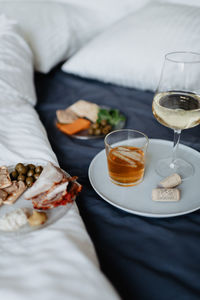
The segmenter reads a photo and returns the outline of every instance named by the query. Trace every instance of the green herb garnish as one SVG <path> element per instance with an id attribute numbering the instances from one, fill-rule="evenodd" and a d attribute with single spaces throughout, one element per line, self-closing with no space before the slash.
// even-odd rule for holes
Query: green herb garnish
<path id="1" fill-rule="evenodd" d="M 105 120 L 113 127 L 117 125 L 120 121 L 124 121 L 125 120 L 125 116 L 121 114 L 120 113 L 118 109 L 108 109 L 100 108 L 98 114 L 97 124 L 98 123 L 99 123 L 103 120 Z"/>

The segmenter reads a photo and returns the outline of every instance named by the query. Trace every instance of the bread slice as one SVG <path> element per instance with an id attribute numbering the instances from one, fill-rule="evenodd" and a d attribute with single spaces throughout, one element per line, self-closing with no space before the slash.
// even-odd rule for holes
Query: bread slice
<path id="1" fill-rule="evenodd" d="M 84 117 L 88 119 L 93 122 L 97 122 L 96 121 L 98 117 L 99 107 L 97 104 L 93 103 L 83 100 L 79 100 L 69 107 L 70 110 L 74 112 L 77 116 L 84 118 Z"/>

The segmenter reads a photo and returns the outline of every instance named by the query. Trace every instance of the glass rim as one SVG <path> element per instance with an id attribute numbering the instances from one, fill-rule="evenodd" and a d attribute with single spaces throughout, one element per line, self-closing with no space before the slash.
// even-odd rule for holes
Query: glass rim
<path id="1" fill-rule="evenodd" d="M 200 63 L 200 53 L 196 52 L 188 51 L 173 51 L 175 52 L 170 52 L 165 54 L 165 60 L 166 60 L 176 63 L 183 63 L 187 64 L 188 62 L 188 64 L 195 63 Z M 198 60 L 194 60 L 186 61 L 183 59 L 179 59 L 181 60 L 170 58 L 170 56 L 176 55 L 178 54 L 182 55 L 187 54 L 191 54 L 193 56 L 199 57 L 199 59 Z"/>
<path id="2" fill-rule="evenodd" d="M 140 131 L 133 129 L 117 129 L 119 130 L 115 130 L 110 132 L 105 136 L 104 141 L 105 145 L 108 147 L 112 148 L 112 146 L 111 145 L 106 142 L 108 141 L 106 141 L 109 136 L 114 133 L 121 132 L 127 132 L 125 131 L 130 132 L 135 132 L 142 135 L 146 140 L 147 146 L 149 142 L 149 140 L 148 136 L 144 133 Z"/>

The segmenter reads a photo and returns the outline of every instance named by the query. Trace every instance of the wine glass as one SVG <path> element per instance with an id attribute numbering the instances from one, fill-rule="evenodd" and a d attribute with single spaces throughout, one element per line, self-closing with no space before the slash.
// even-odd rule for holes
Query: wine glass
<path id="1" fill-rule="evenodd" d="M 181 130 L 191 128 L 198 125 L 200 122 L 200 54 L 192 52 L 172 52 L 165 55 L 165 58 L 158 88 L 154 96 L 152 107 L 153 113 L 155 117 L 161 124 L 174 130 L 174 139 L 172 157 L 170 157 L 159 160 L 156 166 L 156 172 L 160 175 L 164 177 L 168 176 L 176 172 L 181 176 L 183 180 L 191 177 L 194 173 L 194 166 L 185 160 L 177 156 L 177 152 L 181 134 Z"/>

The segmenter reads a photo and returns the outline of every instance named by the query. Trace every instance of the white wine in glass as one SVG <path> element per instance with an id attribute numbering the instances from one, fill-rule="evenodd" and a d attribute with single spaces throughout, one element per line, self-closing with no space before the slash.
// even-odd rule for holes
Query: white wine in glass
<path id="1" fill-rule="evenodd" d="M 180 138 L 181 130 L 191 128 L 200 124 L 200 54 L 191 52 L 173 52 L 165 55 L 165 59 L 164 63 L 158 88 L 154 96 L 152 108 L 154 116 L 161 124 L 174 130 L 174 143 L 172 156 L 158 161 L 156 168 L 158 174 L 164 177 L 176 172 L 181 176 L 183 180 L 189 178 L 194 174 L 195 170 L 193 165 L 177 156 L 177 152 Z"/>

